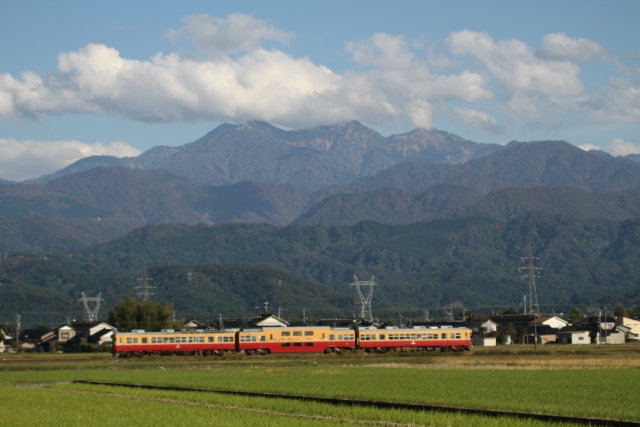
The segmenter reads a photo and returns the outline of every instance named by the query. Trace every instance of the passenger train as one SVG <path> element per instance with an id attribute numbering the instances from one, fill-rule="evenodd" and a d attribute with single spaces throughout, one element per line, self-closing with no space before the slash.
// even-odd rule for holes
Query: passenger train
<path id="1" fill-rule="evenodd" d="M 380 329 L 372 327 L 340 328 L 325 326 L 302 326 L 300 327 L 265 327 L 253 329 L 229 330 L 205 330 L 185 331 L 163 330 L 159 332 L 149 332 L 142 330 L 134 330 L 130 332 L 119 332 L 114 335 L 113 355 L 118 356 L 133 356 L 178 354 L 193 355 L 222 355 L 226 352 L 242 352 L 247 354 L 294 353 L 326 353 L 362 350 L 369 352 L 450 350 L 454 351 L 471 350 L 471 329 L 447 326 L 429 328 L 418 326 L 410 328 L 387 327 Z"/>

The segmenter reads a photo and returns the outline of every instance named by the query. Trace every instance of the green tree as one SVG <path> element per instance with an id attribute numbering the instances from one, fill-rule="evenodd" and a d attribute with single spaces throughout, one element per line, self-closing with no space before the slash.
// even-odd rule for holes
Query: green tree
<path id="1" fill-rule="evenodd" d="M 140 301 L 133 297 L 118 300 L 113 310 L 109 311 L 109 323 L 116 327 L 120 331 L 130 331 L 134 329 L 143 329 L 149 331 L 157 331 L 164 328 L 168 328 L 172 325 L 171 321 L 173 308 L 171 304 L 162 305 L 154 301 L 149 300 L 145 301 Z"/>
<path id="2" fill-rule="evenodd" d="M 573 307 L 569 313 L 569 317 L 570 321 L 574 324 L 578 322 L 582 319 L 582 315 L 581 310 L 577 307 Z"/>
<path id="3" fill-rule="evenodd" d="M 501 313 L 504 315 L 513 315 L 518 314 L 517 311 L 513 308 L 511 307 Z"/>

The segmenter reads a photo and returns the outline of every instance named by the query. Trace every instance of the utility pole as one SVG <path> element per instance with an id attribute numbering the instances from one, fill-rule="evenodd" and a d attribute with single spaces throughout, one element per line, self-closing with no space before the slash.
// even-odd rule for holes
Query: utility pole
<path id="1" fill-rule="evenodd" d="M 19 347 L 20 342 L 21 324 L 21 316 L 20 314 L 16 314 L 16 343 Z"/>

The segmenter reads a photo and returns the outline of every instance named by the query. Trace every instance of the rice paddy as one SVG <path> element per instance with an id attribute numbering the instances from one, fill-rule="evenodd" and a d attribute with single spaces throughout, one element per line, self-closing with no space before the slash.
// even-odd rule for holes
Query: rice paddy
<path id="1" fill-rule="evenodd" d="M 74 379 L 204 388 L 218 390 L 249 391 L 443 405 L 461 407 L 615 419 L 640 423 L 640 386 L 640 345 L 613 348 L 555 349 L 538 352 L 526 347 L 484 349 L 464 354 L 432 354 L 409 353 L 378 355 L 273 355 L 265 357 L 236 355 L 220 358 L 177 357 L 155 357 L 127 360 L 114 359 L 107 355 L 0 355 L 0 403 L 3 425 L 47 424 L 62 425 L 121 425 L 125 423 L 133 425 L 332 425 L 485 425 L 489 426 L 538 425 L 572 425 L 534 420 L 441 412 L 375 408 L 281 399 L 179 391 L 138 389 L 73 383 Z"/>

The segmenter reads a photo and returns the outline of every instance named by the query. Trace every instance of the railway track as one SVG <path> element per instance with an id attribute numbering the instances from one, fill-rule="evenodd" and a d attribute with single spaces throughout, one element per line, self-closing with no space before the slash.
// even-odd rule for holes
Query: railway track
<path id="1" fill-rule="evenodd" d="M 277 393 L 271 393 L 198 388 L 153 385 L 149 384 L 127 383 L 75 380 L 74 383 L 112 386 L 117 387 L 139 388 L 153 390 L 185 391 L 192 392 L 214 393 L 234 395 L 284 399 L 326 403 L 337 405 L 362 406 L 390 409 L 405 409 L 421 411 L 436 411 L 476 415 L 481 415 L 489 417 L 510 417 L 543 421 L 572 423 L 599 426 L 640 426 L 640 422 L 635 421 L 599 418 L 570 416 L 525 412 L 471 408 L 452 406 L 415 403 L 391 402 L 385 401 L 323 397 L 319 396 L 297 395 Z"/>

